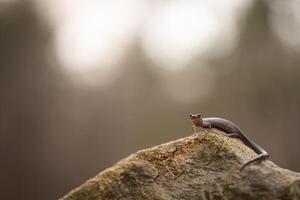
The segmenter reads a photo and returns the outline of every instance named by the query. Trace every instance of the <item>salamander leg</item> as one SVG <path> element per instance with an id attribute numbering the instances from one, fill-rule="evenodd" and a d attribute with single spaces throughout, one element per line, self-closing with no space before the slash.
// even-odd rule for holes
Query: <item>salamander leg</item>
<path id="1" fill-rule="evenodd" d="M 210 122 L 208 126 L 209 130 L 213 129 L 212 128 L 212 126 Z"/>
<path id="2" fill-rule="evenodd" d="M 202 127 L 210 130 L 212 129 L 212 127 L 211 123 L 205 123 L 205 125 L 204 123 Z"/>
<path id="3" fill-rule="evenodd" d="M 194 124 L 192 127 L 193 131 L 193 133 L 196 133 L 197 132 L 197 128 Z"/>

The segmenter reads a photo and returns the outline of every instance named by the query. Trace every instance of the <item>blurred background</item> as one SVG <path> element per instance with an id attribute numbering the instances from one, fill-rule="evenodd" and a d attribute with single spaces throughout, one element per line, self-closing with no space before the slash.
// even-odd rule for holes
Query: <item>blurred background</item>
<path id="1" fill-rule="evenodd" d="M 295 171 L 300 171 L 300 103 L 300 2 L 296 0 L 279 1 L 227 0 L 186 1 L 180 0 L 88 0 L 0 0 L 0 167 L 0 199 L 57 199 L 106 168 L 135 151 L 187 136 L 192 134 L 191 124 L 187 117 L 190 112 L 199 112 L 206 116 L 224 117 L 234 121 L 255 141 L 271 154 L 271 160 L 280 166 Z"/>

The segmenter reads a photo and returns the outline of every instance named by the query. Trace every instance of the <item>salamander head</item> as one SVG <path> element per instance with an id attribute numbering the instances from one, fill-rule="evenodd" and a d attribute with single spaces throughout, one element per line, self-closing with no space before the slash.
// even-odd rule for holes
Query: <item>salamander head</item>
<path id="1" fill-rule="evenodd" d="M 203 126 L 203 122 L 201 114 L 197 113 L 199 114 L 190 114 L 189 117 L 191 120 L 194 126 L 198 127 L 202 127 Z"/>

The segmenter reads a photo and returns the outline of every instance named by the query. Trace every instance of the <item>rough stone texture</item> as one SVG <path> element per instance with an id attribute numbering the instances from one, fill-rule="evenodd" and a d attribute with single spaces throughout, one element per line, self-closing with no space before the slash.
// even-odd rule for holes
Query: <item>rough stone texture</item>
<path id="1" fill-rule="evenodd" d="M 247 167 L 241 172 L 239 172 L 241 165 L 249 159 L 255 156 L 255 153 L 236 139 L 229 138 L 224 136 L 217 130 L 199 132 L 191 136 L 147 149 L 139 151 L 120 161 L 110 168 L 107 169 L 85 183 L 62 198 L 63 200 L 102 199 L 120 199 L 124 200 L 147 199 L 174 200 L 172 199 L 187 199 L 191 200 L 198 199 L 208 200 L 213 199 L 271 199 L 300 199 L 300 174 L 279 167 L 270 161 L 265 161 L 253 164 Z"/>

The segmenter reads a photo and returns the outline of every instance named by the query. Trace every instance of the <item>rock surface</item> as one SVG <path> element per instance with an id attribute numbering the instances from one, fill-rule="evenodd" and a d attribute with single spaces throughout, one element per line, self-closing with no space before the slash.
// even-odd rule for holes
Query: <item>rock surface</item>
<path id="1" fill-rule="evenodd" d="M 242 164 L 256 155 L 253 151 L 244 145 L 239 140 L 223 136 L 221 132 L 213 129 L 208 131 L 203 131 L 194 135 L 144 150 L 139 151 L 120 161 L 113 166 L 100 173 L 62 198 L 64 200 L 103 199 L 112 200 L 119 199 L 126 200 L 149 199 L 165 200 L 190 199 L 188 200 L 233 199 L 300 199 L 300 174 L 279 167 L 270 161 L 259 162 L 246 167 L 241 173 L 239 170 Z"/>

